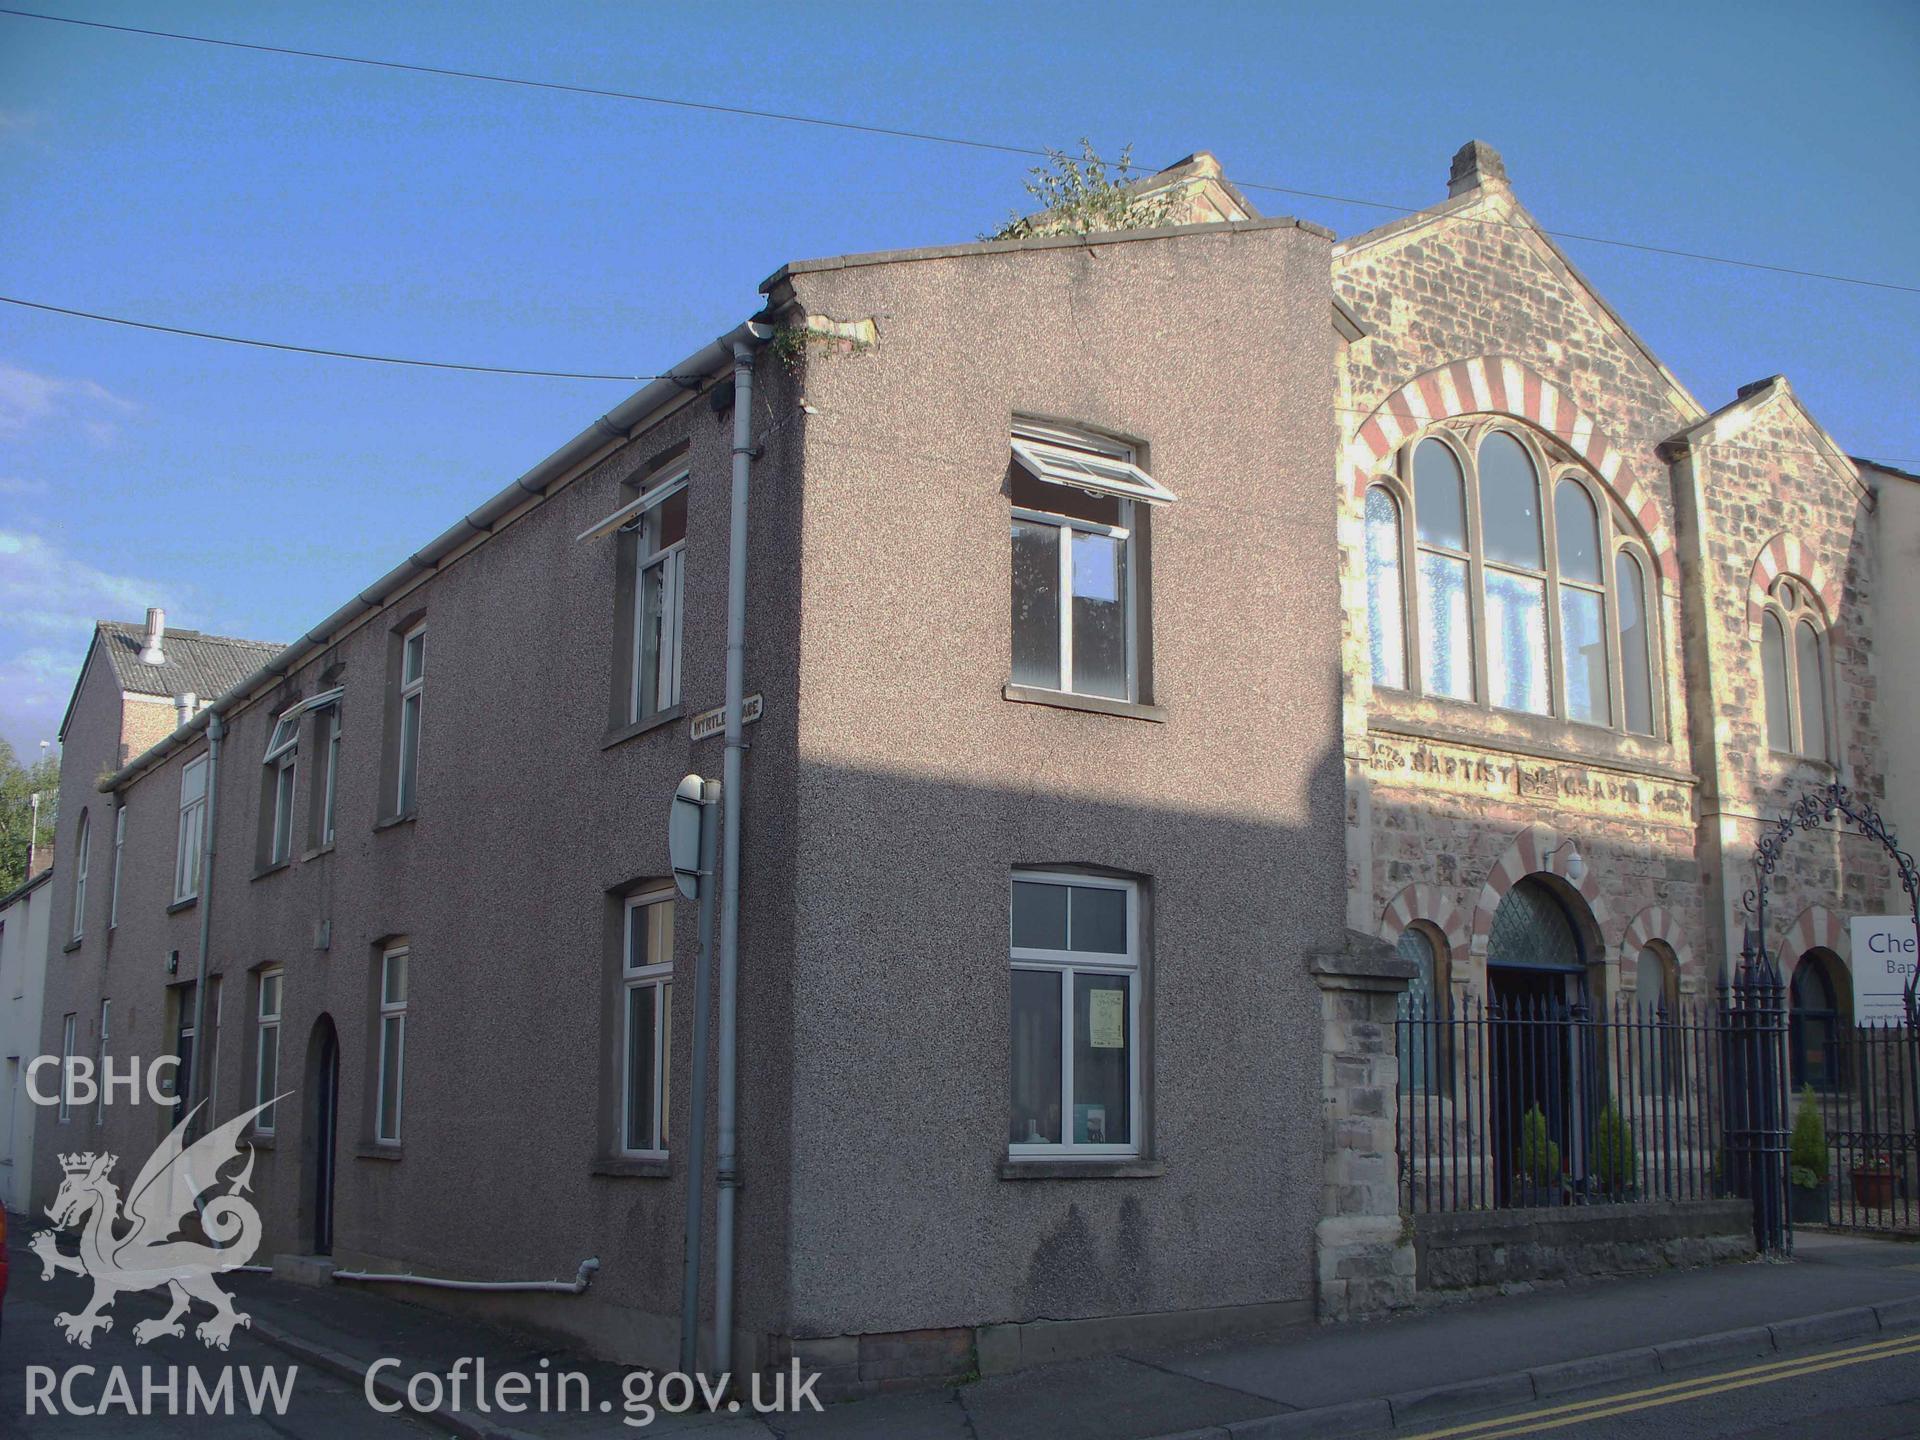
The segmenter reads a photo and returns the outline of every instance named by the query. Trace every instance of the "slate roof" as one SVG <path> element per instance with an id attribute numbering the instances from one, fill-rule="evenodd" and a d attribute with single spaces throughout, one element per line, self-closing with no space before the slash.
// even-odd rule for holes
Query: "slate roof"
<path id="1" fill-rule="evenodd" d="M 279 643 L 209 635 L 194 630 L 167 628 L 161 641 L 166 663 L 156 666 L 142 663 L 138 658 L 146 631 L 143 623 L 100 621 L 98 641 L 123 692 L 167 697 L 191 691 L 204 701 L 214 699 L 254 673 L 285 646 Z"/>

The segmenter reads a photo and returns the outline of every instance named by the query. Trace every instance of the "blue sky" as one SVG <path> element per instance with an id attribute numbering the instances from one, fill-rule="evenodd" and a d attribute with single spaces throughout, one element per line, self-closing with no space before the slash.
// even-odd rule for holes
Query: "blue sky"
<path id="1" fill-rule="evenodd" d="M 1907 3 L 1518 5 L 734 4 L 723 7 L 575 3 L 45 3 L 49 14 L 662 94 L 1035 145 L 1122 147 L 1157 165 L 1206 147 L 1238 178 L 1421 206 L 1443 199 L 1449 155 L 1470 137 L 1501 149 L 1522 202 L 1548 227 L 1920 285 L 1920 8 Z M 0 293 L 195 328 L 337 348 L 533 368 L 651 374 L 756 309 L 758 281 L 787 259 L 975 238 L 1021 202 L 1022 158 L 758 120 L 348 67 L 0 17 Z M 0 732 L 28 756 L 56 727 L 95 616 L 131 618 L 162 602 L 174 624 L 272 640 L 297 634 L 623 397 L 631 385 L 447 375 L 245 350 L 0 308 Z M 1852 450 L 1920 467 L 1920 296 L 1746 271 L 1571 242 L 1568 251 L 1680 378 L 1711 407 L 1754 378 L 1784 371 L 1826 425 Z M 1386 212 L 1254 192 L 1264 213 L 1304 215 L 1347 235 L 1389 219 Z"/>

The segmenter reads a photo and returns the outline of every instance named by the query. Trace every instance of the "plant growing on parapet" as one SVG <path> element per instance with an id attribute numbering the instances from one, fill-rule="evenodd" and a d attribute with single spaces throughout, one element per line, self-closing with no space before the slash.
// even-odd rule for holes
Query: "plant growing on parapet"
<path id="1" fill-rule="evenodd" d="M 1789 1146 L 1790 1178 L 1794 1185 L 1809 1189 L 1823 1188 L 1830 1176 L 1830 1160 L 1827 1139 L 1816 1093 L 1810 1085 L 1802 1091 Z"/>
<path id="2" fill-rule="evenodd" d="M 1002 240 L 1134 230 L 1179 223 L 1181 211 L 1177 190 L 1170 189 L 1141 194 L 1123 178 L 1131 168 L 1131 145 L 1122 149 L 1117 160 L 1109 163 L 1097 154 L 1088 139 L 1082 138 L 1082 155 L 1078 160 L 1063 151 L 1047 149 L 1048 164 L 1033 167 L 1024 186 L 1040 208 L 1030 215 L 1013 214 L 1003 227 L 982 239 Z"/>
<path id="3" fill-rule="evenodd" d="M 1561 1175 L 1561 1153 L 1559 1145 L 1549 1138 L 1546 1119 L 1540 1107 L 1536 1105 L 1526 1111 L 1521 1122 L 1518 1152 L 1518 1167 L 1520 1179 L 1529 1185 L 1542 1186 L 1557 1182 Z"/>
<path id="4" fill-rule="evenodd" d="M 1611 1195 L 1622 1195 L 1634 1185 L 1637 1175 L 1637 1157 L 1632 1122 L 1622 1115 L 1614 1103 L 1609 1101 L 1596 1117 L 1594 1141 L 1594 1176 L 1602 1192 Z"/>

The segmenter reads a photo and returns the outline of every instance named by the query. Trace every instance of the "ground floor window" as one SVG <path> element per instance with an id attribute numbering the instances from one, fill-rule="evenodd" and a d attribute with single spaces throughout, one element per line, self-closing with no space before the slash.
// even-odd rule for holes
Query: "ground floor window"
<path id="1" fill-rule="evenodd" d="M 1790 984 L 1788 1028 L 1789 1063 L 1792 1087 L 1797 1091 L 1807 1085 L 1822 1091 L 1838 1089 L 1843 1084 L 1837 1042 L 1843 1018 L 1841 988 L 1836 979 L 1835 967 L 1822 950 L 1806 951 L 1795 967 Z"/>
<path id="2" fill-rule="evenodd" d="M 1132 881 L 1022 870 L 1013 877 L 1011 905 L 1011 1050 L 1009 1152 L 1014 1159 L 1139 1154 L 1140 1059 L 1139 1055 L 1140 955 L 1138 886 Z"/>
<path id="3" fill-rule="evenodd" d="M 379 1034 L 375 1139 L 378 1143 L 398 1145 L 401 1137 L 406 1027 L 409 987 L 409 949 L 397 946 L 382 953 L 379 1001 Z"/>
<path id="4" fill-rule="evenodd" d="M 621 1071 L 620 1150 L 631 1157 L 662 1158 L 668 1153 L 673 935 L 673 901 L 669 895 L 654 893 L 628 899 L 625 909 L 621 987 Z"/>
<path id="5" fill-rule="evenodd" d="M 279 1053 L 281 1010 L 282 970 L 271 969 L 261 972 L 258 982 L 258 1028 L 256 1048 L 256 1105 L 268 1104 L 278 1093 Z M 277 1106 L 270 1106 L 255 1117 L 254 1125 L 257 1133 L 270 1136 L 274 1131 Z"/>

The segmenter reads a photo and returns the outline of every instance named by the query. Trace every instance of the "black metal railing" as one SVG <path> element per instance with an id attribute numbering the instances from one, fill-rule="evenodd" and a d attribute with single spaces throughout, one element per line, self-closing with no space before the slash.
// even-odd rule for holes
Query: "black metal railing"
<path id="1" fill-rule="evenodd" d="M 1732 1029 L 1726 1004 L 1690 997 L 1655 1007 L 1620 1001 L 1602 1009 L 1541 995 L 1497 996 L 1487 1001 L 1409 1003 L 1397 1023 L 1400 1180 L 1404 1207 L 1410 1211 L 1444 1211 L 1711 1198 L 1747 1190 L 1732 1185 L 1725 1142 L 1730 1113 L 1725 1085 Z"/>
<path id="2" fill-rule="evenodd" d="M 1798 1025 L 1790 1043 L 1798 1091 L 1791 1102 L 1797 1128 L 1790 1153 L 1796 1221 L 1867 1230 L 1920 1232 L 1920 1041 L 1913 1027 L 1892 1023 L 1854 1024 Z M 1809 1163 L 1817 1152 L 1803 1136 L 1809 1133 L 1799 1112 L 1810 1104 L 1819 1118 L 1827 1163 L 1823 1171 Z"/>

